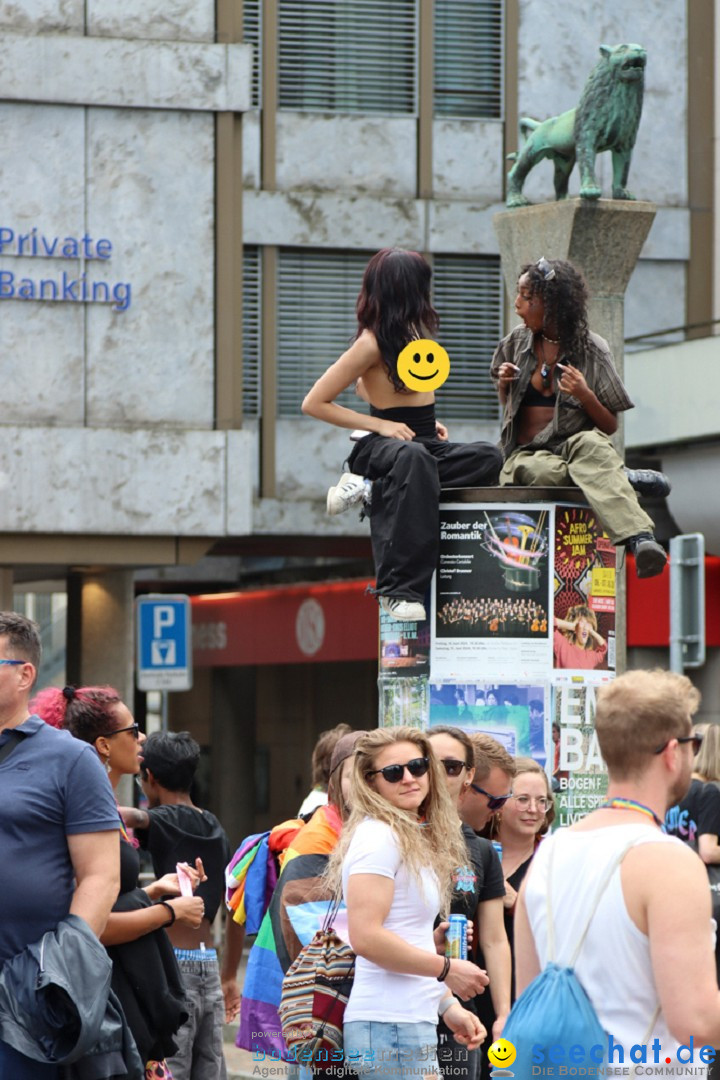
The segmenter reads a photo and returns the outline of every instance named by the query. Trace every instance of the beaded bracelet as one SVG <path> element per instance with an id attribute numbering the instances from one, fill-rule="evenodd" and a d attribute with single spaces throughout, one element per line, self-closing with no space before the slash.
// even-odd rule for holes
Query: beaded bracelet
<path id="1" fill-rule="evenodd" d="M 164 900 L 158 901 L 156 906 L 162 906 L 166 907 L 169 912 L 171 916 L 170 921 L 162 926 L 166 928 L 172 926 L 176 920 L 176 913 L 174 908 L 169 902 Z"/>
<path id="2" fill-rule="evenodd" d="M 443 968 L 440 974 L 436 977 L 438 982 L 444 982 L 448 974 L 450 969 L 451 961 L 449 957 L 444 957 L 444 963 Z"/>

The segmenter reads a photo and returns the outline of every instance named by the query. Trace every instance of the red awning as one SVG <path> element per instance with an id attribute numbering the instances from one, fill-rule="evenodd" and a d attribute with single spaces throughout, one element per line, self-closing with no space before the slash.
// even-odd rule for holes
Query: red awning
<path id="1" fill-rule="evenodd" d="M 670 602 L 669 597 L 670 577 L 669 566 L 661 575 L 640 581 L 635 574 L 634 560 L 628 555 L 627 562 L 627 646 L 660 647 L 669 648 L 670 622 Z M 706 646 L 720 646 L 720 557 L 706 555 L 705 569 Z"/>
<path id="2" fill-rule="evenodd" d="M 365 592 L 372 579 L 311 585 L 286 586 L 245 592 L 201 595 L 192 598 L 193 658 L 197 667 L 252 665 L 378 659 L 378 600 Z"/>

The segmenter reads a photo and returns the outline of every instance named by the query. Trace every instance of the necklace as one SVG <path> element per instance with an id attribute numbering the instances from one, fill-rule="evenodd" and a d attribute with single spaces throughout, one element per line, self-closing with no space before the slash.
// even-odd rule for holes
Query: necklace
<path id="1" fill-rule="evenodd" d="M 547 338 L 541 332 L 540 339 L 540 358 L 542 361 L 540 372 L 543 389 L 552 389 L 552 381 L 558 359 L 557 354 L 554 360 L 549 363 L 546 358 L 543 340 L 552 341 L 552 339 Z"/>
<path id="2" fill-rule="evenodd" d="M 663 823 L 658 817 L 652 809 L 634 800 L 626 798 L 619 797 L 606 801 L 595 808 L 598 809 L 606 809 L 632 811 L 644 814 L 652 819 L 658 827 L 662 828 Z"/>
<path id="3" fill-rule="evenodd" d="M 560 339 L 554 339 L 550 337 L 543 332 L 541 332 L 541 337 L 547 342 L 552 344 L 559 345 L 560 343 Z"/>

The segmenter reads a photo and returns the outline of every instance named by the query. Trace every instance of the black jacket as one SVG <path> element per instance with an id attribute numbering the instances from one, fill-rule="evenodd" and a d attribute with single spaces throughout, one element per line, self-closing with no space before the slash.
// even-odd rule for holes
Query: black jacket
<path id="1" fill-rule="evenodd" d="M 28 946 L 0 968 L 0 1039 L 33 1060 L 64 1066 L 62 1074 L 65 1080 L 82 1080 L 86 1076 L 104 1080 L 121 1077 L 131 1080 L 144 1080 L 144 1068 L 117 999 L 110 989 L 111 964 L 106 951 L 83 919 L 69 914 L 54 930 L 46 932 L 39 941 Z"/>

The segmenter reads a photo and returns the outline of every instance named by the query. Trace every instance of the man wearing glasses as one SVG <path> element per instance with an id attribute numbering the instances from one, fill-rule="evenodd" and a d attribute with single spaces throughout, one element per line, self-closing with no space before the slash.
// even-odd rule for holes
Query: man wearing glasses
<path id="1" fill-rule="evenodd" d="M 474 733 L 471 737 L 475 755 L 475 774 L 472 783 L 464 790 L 460 797 L 459 807 L 461 819 L 476 832 L 480 832 L 488 823 L 493 814 L 503 807 L 512 794 L 512 782 L 516 772 L 515 761 L 496 740 L 484 733 Z"/>
<path id="2" fill-rule="evenodd" d="M 0 616 L 0 850 L 2 854 L 2 887 L 0 891 L 0 965 L 34 943 L 70 913 L 81 917 L 99 936 L 119 890 L 119 819 L 110 783 L 94 750 L 88 745 L 28 714 L 28 701 L 40 660 L 41 647 L 36 625 L 18 613 L 2 612 Z M 25 1058 L 7 1043 L 0 1041 L 0 1077 L 21 1080 L 53 1080 L 60 1075 L 57 1067 Z"/>
<path id="3" fill-rule="evenodd" d="M 631 1048 L 643 1043 L 648 1049 L 646 1073 L 658 1072 L 658 1061 L 666 1075 L 686 1075 L 689 1059 L 681 1047 L 694 1046 L 693 1073 L 702 1076 L 715 1047 L 720 1046 L 720 1001 L 713 949 L 710 893 L 705 866 L 694 852 L 662 829 L 666 812 L 683 798 L 690 784 L 693 766 L 692 719 L 701 697 L 687 677 L 672 672 L 635 670 L 598 689 L 595 723 L 599 746 L 609 772 L 607 799 L 578 823 L 542 841 L 520 891 L 515 918 L 517 992 L 521 993 L 552 958 L 560 966 L 572 964 L 604 1030 L 612 1034 L 612 1065 L 628 1067 L 640 1059 L 630 1056 Z M 599 1051 L 592 1068 L 603 1064 Z"/>

